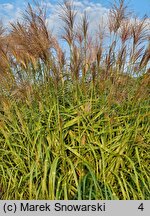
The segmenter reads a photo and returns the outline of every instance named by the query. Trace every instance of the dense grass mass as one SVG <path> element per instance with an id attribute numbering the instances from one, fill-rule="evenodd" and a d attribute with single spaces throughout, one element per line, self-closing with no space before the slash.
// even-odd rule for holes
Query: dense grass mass
<path id="1" fill-rule="evenodd" d="M 114 3 L 108 15 L 108 24 L 107 35 L 103 32 L 101 27 L 97 38 L 92 38 L 88 30 L 88 15 L 84 14 L 80 24 L 75 23 L 76 14 L 72 2 L 66 1 L 60 6 L 62 11 L 60 18 L 64 24 L 64 30 L 62 36 L 69 48 L 69 60 L 65 55 L 57 40 L 47 29 L 45 11 L 37 4 L 34 10 L 29 4 L 24 16 L 23 22 L 12 23 L 9 32 L 5 32 L 3 26 L 0 27 L 0 198 L 5 200 L 12 199 L 49 199 L 53 200 L 68 199 L 112 200 L 116 199 L 123 200 L 150 199 L 150 106 L 149 93 L 150 79 L 149 60 L 150 46 L 149 42 L 150 36 L 147 26 L 147 18 L 145 17 L 141 20 L 136 19 L 131 23 L 123 0 Z"/>

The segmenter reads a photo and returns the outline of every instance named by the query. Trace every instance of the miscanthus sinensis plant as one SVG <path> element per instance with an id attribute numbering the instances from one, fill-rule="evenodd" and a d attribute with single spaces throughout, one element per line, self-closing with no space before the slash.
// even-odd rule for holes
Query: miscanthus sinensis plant
<path id="1" fill-rule="evenodd" d="M 64 1 L 60 6 L 60 18 L 63 23 L 63 31 L 61 36 L 68 47 L 68 52 L 67 56 L 54 35 L 48 30 L 46 22 L 46 10 L 37 3 L 34 9 L 29 3 L 23 15 L 23 21 L 12 22 L 8 32 L 0 23 L 0 199 L 6 199 L 118 199 L 150 199 L 150 193 L 150 104 L 149 97 L 150 75 L 149 63 L 150 53 L 150 34 L 148 30 L 148 16 L 140 20 L 132 16 L 125 4 L 124 0 L 120 0 L 112 5 L 108 15 L 108 27 L 106 32 L 103 23 L 97 26 L 98 30 L 96 36 L 90 33 L 90 24 L 87 13 L 84 13 L 82 18 L 77 24 L 76 19 L 77 13 L 72 1 Z"/>

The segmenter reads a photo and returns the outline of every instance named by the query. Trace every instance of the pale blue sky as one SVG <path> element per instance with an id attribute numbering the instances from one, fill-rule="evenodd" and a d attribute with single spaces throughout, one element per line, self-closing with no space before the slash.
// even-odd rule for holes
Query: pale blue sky
<path id="1" fill-rule="evenodd" d="M 150 0 L 126 0 L 127 4 L 129 1 L 130 8 L 131 8 L 135 11 L 137 15 L 142 16 L 145 14 L 148 14 L 146 15 L 150 16 Z M 0 4 L 4 4 L 8 3 L 12 4 L 16 7 L 17 6 L 21 7 L 23 4 L 24 3 L 29 1 L 25 0 L 0 0 Z M 101 6 L 108 7 L 111 2 L 114 2 L 111 0 L 90 0 L 94 3 L 99 3 L 103 5 Z M 48 2 L 55 3 L 61 2 L 57 0 L 51 0 Z M 84 0 L 80 0 L 80 2 L 84 2 Z M 0 16 L 2 16 L 2 14 L 0 11 Z M 30 0 L 29 0 L 30 2 L 32 1 Z M 45 0 L 44 2 L 46 2 Z"/>
<path id="2" fill-rule="evenodd" d="M 90 18 L 90 23 L 92 27 L 97 26 L 97 21 L 98 23 L 102 16 L 105 19 L 108 13 L 108 10 L 113 0 L 74 0 L 79 16 L 83 14 L 83 10 L 84 12 L 86 10 Z M 32 2 L 32 0 L 0 0 L 0 20 L 2 20 L 4 24 L 5 25 L 9 25 L 9 23 L 15 21 L 21 17 L 21 13 L 27 4 L 27 2 L 33 3 Z M 58 14 L 59 9 L 58 8 L 58 3 L 63 2 L 63 0 L 39 0 L 45 3 L 47 3 L 49 12 L 47 19 L 47 22 L 50 28 L 50 29 L 54 29 L 55 33 L 57 34 L 58 29 L 60 29 L 60 22 Z M 140 18 L 147 14 L 150 21 L 150 0 L 125 0 L 125 1 L 131 10 L 132 11 Z"/>

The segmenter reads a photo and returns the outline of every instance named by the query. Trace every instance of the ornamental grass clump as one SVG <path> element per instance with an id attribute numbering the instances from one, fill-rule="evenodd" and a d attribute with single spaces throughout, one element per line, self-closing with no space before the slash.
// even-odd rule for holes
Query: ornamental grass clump
<path id="1" fill-rule="evenodd" d="M 94 35 L 90 28 L 90 19 L 87 11 L 82 14 L 81 19 L 77 19 L 78 13 L 72 1 L 65 0 L 59 5 L 60 9 L 59 17 L 62 24 L 62 38 L 65 44 L 67 53 L 62 49 L 61 44 L 54 34 L 48 29 L 46 21 L 46 10 L 37 3 L 34 7 L 28 4 L 21 21 L 11 23 L 9 31 L 4 28 L 1 22 L 0 27 L 0 198 L 5 200 L 12 199 L 43 199 L 58 200 L 71 199 L 112 200 L 116 199 L 123 200 L 150 199 L 150 159 L 149 155 L 150 149 L 150 112 L 149 89 L 150 84 L 149 53 L 149 43 L 150 35 L 148 25 L 148 16 L 141 19 L 136 18 L 130 13 L 123 0 L 115 1 L 107 16 L 107 26 L 101 22 L 97 27 L 97 31 Z"/>

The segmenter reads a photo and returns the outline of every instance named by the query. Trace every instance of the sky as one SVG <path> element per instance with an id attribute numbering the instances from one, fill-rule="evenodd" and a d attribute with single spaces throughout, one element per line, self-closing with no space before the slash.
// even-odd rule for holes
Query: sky
<path id="1" fill-rule="evenodd" d="M 146 13 L 150 15 L 150 0 L 126 0 L 126 1 L 136 13 L 140 15 L 140 16 L 145 14 Z M 0 0 L 0 16 L 2 16 L 2 8 L 5 8 L 8 3 L 8 7 L 10 10 L 14 5 L 14 8 L 19 7 L 21 8 L 22 6 L 23 5 L 28 2 L 31 2 L 31 0 L 21 0 L 23 1 L 17 0 Z M 99 3 L 103 6 L 106 7 L 108 7 L 112 1 L 113 0 L 91 0 L 83 1 L 85 0 L 81 0 L 77 2 L 79 2 L 83 3 L 84 2 L 92 2 L 96 4 Z M 43 2 L 49 2 L 53 4 L 56 4 L 61 1 L 55 0 L 47 0 Z M 11 6 L 12 4 L 12 7 Z"/>
<path id="2" fill-rule="evenodd" d="M 78 12 L 78 18 L 82 15 L 84 11 L 87 11 L 90 23 L 92 27 L 97 26 L 97 21 L 98 23 L 102 16 L 105 21 L 105 19 L 108 13 L 110 6 L 113 1 L 114 0 L 74 0 L 74 3 L 76 8 Z M 17 0 L 0 0 L 0 20 L 2 20 L 5 25 L 9 25 L 9 23 L 15 21 L 21 17 L 21 14 L 28 2 L 32 3 L 32 0 L 21 0 L 23 1 Z M 47 4 L 50 15 L 47 16 L 47 20 L 49 28 L 54 31 L 54 34 L 59 34 L 58 30 L 61 24 L 60 21 L 59 17 L 58 12 L 60 9 L 58 7 L 58 3 L 64 1 L 62 0 L 43 0 L 43 2 Z M 140 18 L 147 14 L 150 21 L 150 0 L 125 0 L 125 1 L 131 10 L 132 11 Z"/>

